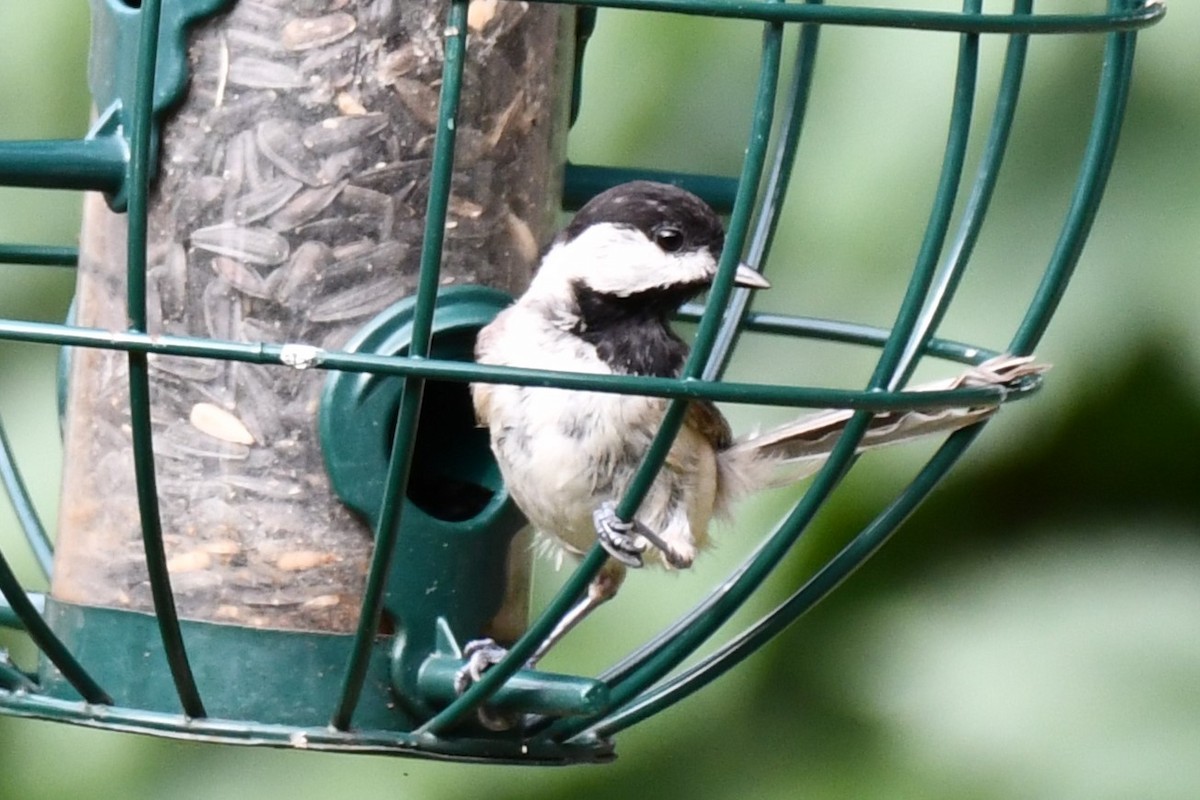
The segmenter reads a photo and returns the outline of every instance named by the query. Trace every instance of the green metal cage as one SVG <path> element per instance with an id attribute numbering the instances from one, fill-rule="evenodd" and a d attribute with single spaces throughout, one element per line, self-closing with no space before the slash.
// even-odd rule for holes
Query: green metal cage
<path id="1" fill-rule="evenodd" d="M 683 666 L 754 594 L 801 536 L 854 463 L 856 447 L 874 413 L 917 407 L 905 385 L 923 358 L 977 364 L 1001 352 L 1029 355 L 1045 331 L 1083 247 L 1111 167 L 1129 87 L 1136 33 L 1163 18 L 1165 5 L 1154 0 L 1110 0 L 1085 13 L 1035 11 L 1034 0 L 1013 0 L 1010 10 L 984 12 L 982 0 L 963 0 L 961 10 L 890 9 L 844 3 L 704 0 L 605 0 L 587 5 L 541 0 L 573 9 L 576 108 L 583 47 L 599 9 L 616 8 L 718 17 L 763 26 L 760 69 L 741 174 L 736 178 L 566 164 L 562 206 L 573 208 L 603 189 L 637 176 L 668 180 L 694 190 L 730 216 L 719 277 L 705 306 L 685 307 L 682 318 L 698 324 L 691 355 L 680 379 L 582 375 L 474 365 L 469 358 L 472 334 L 508 301 L 506 295 L 483 286 L 444 287 L 439 280 L 456 157 L 465 52 L 471 47 L 467 0 L 448 0 L 443 58 L 416 289 L 341 347 L 155 333 L 147 317 L 147 207 L 157 168 L 161 130 L 188 83 L 188 30 L 230 7 L 232 0 L 93 0 L 92 88 L 99 119 L 85 140 L 0 142 L 0 184 L 101 192 L 127 223 L 126 330 L 2 319 L 0 338 L 78 351 L 97 349 L 127 353 L 130 424 L 142 540 L 154 614 L 77 605 L 25 589 L 0 553 L 0 624 L 27 635 L 40 653 L 40 665 L 19 665 L 0 653 L 0 713 L 217 742 L 527 763 L 600 761 L 612 758 L 614 735 L 691 695 L 745 659 L 824 597 L 883 544 L 980 434 L 982 423 L 950 435 L 891 503 L 773 611 L 696 662 Z M 473 637 L 505 589 L 494 565 L 521 522 L 486 463 L 472 464 L 492 493 L 484 511 L 444 527 L 403 499 L 417 474 L 423 413 L 468 440 L 470 413 L 429 394 L 476 380 L 670 397 L 669 411 L 619 514 L 635 513 L 682 422 L 688 399 L 807 408 L 845 408 L 855 412 L 827 461 L 790 513 L 744 562 L 691 611 L 599 676 L 555 675 L 522 666 L 602 568 L 607 552 L 595 546 L 494 667 L 460 696 L 453 688 L 462 642 Z M 353 631 L 338 635 L 193 621 L 177 612 L 156 486 L 148 359 L 157 356 L 324 371 L 330 376 L 322 402 L 322 434 L 331 481 L 342 500 L 369 520 L 375 542 Z M 920 29 L 956 38 L 957 70 L 941 174 L 911 277 L 891 327 L 753 311 L 748 294 L 731 286 L 738 260 L 761 266 L 769 255 L 800 140 L 822 29 L 835 26 Z M 1089 136 L 1059 235 L 1028 307 L 1008 343 L 992 348 L 940 338 L 937 332 L 972 255 L 1005 156 L 1031 40 L 1065 34 L 1104 37 L 1105 48 Z M 743 331 L 850 344 L 878 350 L 876 367 L 862 390 L 722 381 Z M 973 177 L 966 174 L 968 135 L 974 120 L 980 43 L 995 36 L 1008 43 L 985 146 Z M 0 473 L 35 559 L 48 579 L 54 567 L 54 545 L 40 523 L 0 428 Z M 1029 395 L 1041 385 L 1036 376 L 1011 387 L 965 388 L 920 396 L 920 408 L 1005 402 Z M 0 263 L 73 267 L 76 249 L 2 243 Z M 523 716 L 523 723 L 503 732 L 475 725 L 474 712 L 484 705 Z M 790 85 L 782 86 L 786 37 L 799 40 Z M 388 610 L 405 619 L 404 636 L 380 627 Z M 288 674 L 266 679 L 250 665 L 257 658 Z"/>

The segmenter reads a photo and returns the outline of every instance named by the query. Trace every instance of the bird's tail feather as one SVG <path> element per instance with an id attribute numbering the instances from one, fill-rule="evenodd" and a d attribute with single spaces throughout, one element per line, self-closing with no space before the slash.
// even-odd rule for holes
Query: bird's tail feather
<path id="1" fill-rule="evenodd" d="M 818 470 L 833 448 L 854 412 L 841 409 L 816 413 L 770 430 L 741 437 L 721 455 L 729 477 L 740 476 L 746 490 L 783 486 L 804 479 Z M 988 405 L 888 412 L 876 414 L 870 421 L 856 452 L 899 443 L 938 433 L 948 433 L 978 422 L 994 414 L 1001 405 L 997 403 Z M 956 377 L 912 387 L 913 391 L 940 391 L 966 387 L 1005 386 L 1027 377 L 1045 372 L 1050 366 L 1035 362 L 1031 356 L 1000 355 L 968 370 Z M 734 495 L 742 494 L 737 486 L 730 486 Z"/>

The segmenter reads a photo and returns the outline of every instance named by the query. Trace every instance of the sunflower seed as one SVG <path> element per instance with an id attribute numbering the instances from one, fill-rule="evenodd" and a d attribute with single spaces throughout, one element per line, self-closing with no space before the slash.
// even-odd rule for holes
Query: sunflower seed
<path id="1" fill-rule="evenodd" d="M 314 177 L 318 166 L 316 157 L 304 147 L 300 139 L 301 125 L 291 120 L 268 119 L 261 122 L 255 129 L 255 141 L 261 154 L 283 173 L 310 185 L 314 185 L 317 181 Z"/>
<path id="2" fill-rule="evenodd" d="M 327 154 L 354 144 L 384 129 L 388 123 L 387 115 L 380 113 L 371 113 L 354 116 L 343 116 L 326 118 L 320 122 L 305 128 L 301 135 L 301 141 L 308 148 L 318 153 Z"/>
<path id="3" fill-rule="evenodd" d="M 223 224 L 194 230 L 189 240 L 193 247 L 229 257 L 252 264 L 269 265 L 279 264 L 288 258 L 290 248 L 286 239 L 270 229 L 261 227 L 245 227 L 229 224 Z"/>
<path id="4" fill-rule="evenodd" d="M 362 149 L 358 147 L 353 147 L 334 153 L 322 161 L 316 173 L 317 179 L 323 184 L 338 182 L 352 174 L 358 167 L 362 159 Z"/>
<path id="5" fill-rule="evenodd" d="M 408 293 L 409 287 L 399 282 L 393 276 L 385 276 L 374 281 L 361 283 L 347 288 L 314 305 L 309 312 L 309 319 L 315 322 L 338 322 L 365 317 L 376 313 L 401 299 Z"/>
<path id="6" fill-rule="evenodd" d="M 268 277 L 266 283 L 272 297 L 281 302 L 287 302 L 293 299 L 300 287 L 311 287 L 318 274 L 333 260 L 333 253 L 327 245 L 318 241 L 306 241 L 295 250 L 286 266 L 278 268 Z"/>
<path id="7" fill-rule="evenodd" d="M 336 12 L 318 17 L 308 18 L 295 18 L 285 24 L 281 32 L 281 41 L 285 49 L 293 51 L 302 51 L 331 44 L 350 35 L 358 27 L 354 17 L 344 12 Z"/>
<path id="8" fill-rule="evenodd" d="M 260 186 L 236 198 L 231 205 L 231 212 L 234 222 L 242 225 L 262 219 L 282 207 L 305 184 L 290 177 L 282 177 L 265 182 Z"/>
<path id="9" fill-rule="evenodd" d="M 249 56 L 242 56 L 232 60 L 229 67 L 228 78 L 229 83 L 254 88 L 266 88 L 289 89 L 306 87 L 308 83 L 303 74 L 289 65 L 275 61 Z"/>
<path id="10" fill-rule="evenodd" d="M 311 550 L 290 551 L 281 555 L 276 559 L 275 566 L 279 569 L 285 571 L 301 571 L 316 568 L 336 561 L 337 557 L 330 553 Z"/>
<path id="11" fill-rule="evenodd" d="M 290 230 L 317 216 L 330 205 L 346 185 L 346 180 L 335 184 L 307 189 L 298 193 L 268 220 L 268 225 L 277 232 Z"/>
<path id="12" fill-rule="evenodd" d="M 258 298 L 266 298 L 270 296 L 269 292 L 261 275 L 255 270 L 242 262 L 223 256 L 216 256 L 211 263 L 213 270 L 235 289 L 242 294 Z"/>
<path id="13" fill-rule="evenodd" d="M 194 405 L 189 414 L 189 421 L 197 430 L 222 441 L 246 445 L 255 444 L 255 439 L 240 419 L 231 412 L 210 403 L 202 402 Z"/>

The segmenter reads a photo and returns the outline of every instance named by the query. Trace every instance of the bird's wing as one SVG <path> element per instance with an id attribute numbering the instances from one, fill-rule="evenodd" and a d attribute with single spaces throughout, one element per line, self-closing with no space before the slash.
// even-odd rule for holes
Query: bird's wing
<path id="1" fill-rule="evenodd" d="M 477 425 L 484 427 L 489 426 L 492 391 L 492 384 L 474 383 L 470 387 Z"/>
<path id="2" fill-rule="evenodd" d="M 474 351 L 475 361 L 480 364 L 492 363 L 490 356 L 494 342 L 503 340 L 506 314 L 502 311 L 492 322 L 482 328 L 477 335 Z M 477 424 L 487 427 L 491 416 L 491 403 L 494 386 L 489 383 L 471 383 L 470 388 Z"/>
<path id="3" fill-rule="evenodd" d="M 712 401 L 706 400 L 697 400 L 689 403 L 686 414 L 684 424 L 698 432 L 718 450 L 724 449 L 730 446 L 733 442 L 732 432 L 728 421 Z"/>

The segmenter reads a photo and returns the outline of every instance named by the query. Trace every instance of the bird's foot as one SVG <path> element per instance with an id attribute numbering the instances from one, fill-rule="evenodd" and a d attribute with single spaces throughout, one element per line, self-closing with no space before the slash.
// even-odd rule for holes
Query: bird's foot
<path id="1" fill-rule="evenodd" d="M 604 501 L 593 513 L 593 519 L 599 541 L 608 553 L 620 562 L 632 567 L 639 568 L 644 565 L 643 555 L 648 543 L 659 549 L 668 563 L 676 567 L 690 566 L 691 560 L 681 555 L 656 533 L 637 520 L 627 521 L 621 520 L 616 511 L 616 504 L 611 501 Z"/>
<path id="2" fill-rule="evenodd" d="M 463 655 L 467 663 L 457 671 L 454 678 L 454 689 L 457 694 L 462 695 L 473 685 L 481 680 L 487 669 L 501 661 L 507 654 L 508 650 L 489 638 L 469 641 L 463 648 Z M 481 725 L 489 730 L 500 731 L 511 729 L 519 719 L 519 715 L 501 713 L 487 706 L 478 706 L 477 717 Z"/>
<path id="3" fill-rule="evenodd" d="M 647 546 L 648 538 L 639 536 L 638 528 L 640 524 L 635 521 L 624 521 L 617 515 L 615 502 L 605 501 L 593 511 L 593 520 L 599 542 L 610 555 L 618 561 L 628 566 L 639 568 L 644 565 L 643 553 Z"/>
<path id="4" fill-rule="evenodd" d="M 463 648 L 463 655 L 466 661 L 465 665 L 456 672 L 454 680 L 454 688 L 457 694 L 462 694 L 474 684 L 481 680 L 484 672 L 491 666 L 501 661 L 508 651 L 489 638 L 469 641 Z"/>

